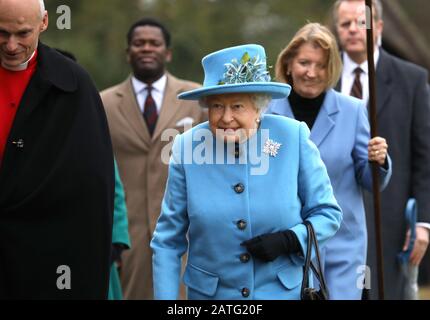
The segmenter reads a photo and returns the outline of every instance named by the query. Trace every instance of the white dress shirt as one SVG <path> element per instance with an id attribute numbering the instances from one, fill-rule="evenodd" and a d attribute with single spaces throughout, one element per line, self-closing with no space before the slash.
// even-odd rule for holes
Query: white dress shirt
<path id="1" fill-rule="evenodd" d="M 363 99 L 367 104 L 369 97 L 369 78 L 368 73 L 369 73 L 367 60 L 361 64 L 358 64 L 351 59 L 346 52 L 343 52 L 343 65 L 344 63 L 342 74 L 341 85 L 342 83 L 341 92 L 344 94 L 349 96 L 355 79 L 355 72 L 354 72 L 357 67 L 361 68 L 363 71 L 360 76 L 360 81 L 362 85 L 363 93 Z M 376 67 L 379 60 L 379 56 L 380 54 L 379 49 L 375 49 L 374 55 L 375 67 Z"/>
<path id="2" fill-rule="evenodd" d="M 157 113 L 160 114 L 162 104 L 165 90 L 167 82 L 167 76 L 163 75 L 161 78 L 152 84 L 152 89 L 151 94 L 153 98 L 157 108 Z M 144 106 L 148 92 L 146 89 L 148 85 L 145 83 L 139 80 L 133 76 L 131 80 L 138 104 L 142 113 L 144 112 Z"/>

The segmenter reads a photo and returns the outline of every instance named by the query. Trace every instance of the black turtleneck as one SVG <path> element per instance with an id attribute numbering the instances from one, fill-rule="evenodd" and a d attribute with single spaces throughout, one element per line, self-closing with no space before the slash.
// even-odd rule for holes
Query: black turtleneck
<path id="1" fill-rule="evenodd" d="M 324 101 L 326 93 L 325 91 L 315 98 L 309 99 L 303 97 L 299 95 L 292 89 L 288 98 L 294 115 L 295 119 L 299 121 L 304 121 L 308 125 L 309 129 L 312 129 L 317 116 Z"/>

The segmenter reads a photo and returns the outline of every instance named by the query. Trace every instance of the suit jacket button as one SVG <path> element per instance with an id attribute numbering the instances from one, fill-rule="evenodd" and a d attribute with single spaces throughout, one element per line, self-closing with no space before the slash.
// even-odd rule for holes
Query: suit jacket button
<path id="1" fill-rule="evenodd" d="M 243 220 L 239 220 L 237 223 L 237 226 L 239 230 L 245 230 L 247 226 L 247 222 Z"/>
<path id="2" fill-rule="evenodd" d="M 245 188 L 243 184 L 242 183 L 238 183 L 238 184 L 234 186 L 234 189 L 237 194 L 240 194 L 244 192 Z"/>
<path id="3" fill-rule="evenodd" d="M 250 290 L 247 288 L 243 288 L 242 291 L 242 296 L 246 298 L 248 298 L 250 294 Z"/>
<path id="4" fill-rule="evenodd" d="M 246 263 L 249 262 L 250 258 L 250 255 L 247 253 L 243 253 L 245 254 L 241 254 L 240 256 L 240 260 L 242 263 Z"/>

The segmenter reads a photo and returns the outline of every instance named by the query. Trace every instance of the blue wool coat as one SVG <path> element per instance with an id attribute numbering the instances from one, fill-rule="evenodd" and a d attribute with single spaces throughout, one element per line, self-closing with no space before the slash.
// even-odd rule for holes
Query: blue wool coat
<path id="1" fill-rule="evenodd" d="M 323 267 L 331 299 L 361 299 L 361 289 L 357 282 L 362 283 L 363 267 L 366 263 L 367 239 L 366 222 L 363 201 L 362 187 L 372 191 L 371 165 L 368 160 L 368 143 L 370 139 L 369 126 L 366 109 L 362 101 L 341 94 L 333 90 L 328 90 L 323 104 L 311 131 L 310 139 L 317 145 L 329 174 L 336 198 L 343 211 L 343 221 L 339 230 L 333 238 L 329 240 L 322 250 Z M 281 99 L 272 101 L 267 112 L 294 118 L 288 99 Z M 391 161 L 388 156 L 388 170 L 380 168 L 380 188 L 384 189 L 391 177 Z"/>
<path id="2" fill-rule="evenodd" d="M 324 244 L 338 229 L 343 215 L 334 197 L 326 169 L 315 146 L 309 139 L 309 131 L 305 124 L 282 117 L 267 115 L 262 119 L 260 128 L 250 140 L 240 145 L 240 156 L 236 160 L 230 147 L 214 139 L 207 122 L 197 126 L 176 138 L 173 145 L 167 185 L 160 216 L 151 243 L 153 254 L 154 293 L 156 299 L 176 299 L 178 296 L 182 255 L 188 251 L 188 259 L 183 281 L 188 288 L 188 299 L 299 299 L 303 272 L 303 258 L 298 255 L 283 255 L 268 263 L 244 256 L 247 250 L 240 243 L 259 235 L 289 229 L 296 233 L 303 249 L 306 250 L 307 230 L 302 223 L 305 218 L 313 223 L 320 243 Z M 281 144 L 276 156 L 270 156 L 262 151 L 268 138 Z M 228 160 L 230 164 L 219 164 Z"/>

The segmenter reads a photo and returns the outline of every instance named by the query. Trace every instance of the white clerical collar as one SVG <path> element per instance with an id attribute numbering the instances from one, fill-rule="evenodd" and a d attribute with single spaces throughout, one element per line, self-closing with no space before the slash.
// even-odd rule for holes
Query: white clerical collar
<path id="1" fill-rule="evenodd" d="M 368 74 L 368 62 L 367 60 L 362 63 L 363 64 L 358 64 L 352 60 L 346 52 L 343 52 L 343 57 L 344 69 L 343 73 L 346 74 L 354 74 L 354 72 L 357 67 L 361 68 L 365 74 Z M 379 60 L 380 52 L 378 45 L 375 49 L 374 54 L 374 58 L 375 68 L 377 65 Z"/>
<path id="2" fill-rule="evenodd" d="M 153 89 L 161 93 L 164 93 L 167 81 L 167 77 L 165 73 L 161 78 L 156 81 L 151 85 Z M 144 89 L 149 85 L 139 80 L 134 76 L 132 76 L 132 84 L 136 94 L 140 94 Z"/>
<path id="3" fill-rule="evenodd" d="M 10 71 L 14 71 L 14 72 L 26 70 L 28 67 L 29 63 L 36 53 L 36 50 L 35 50 L 28 60 L 25 62 L 17 66 L 11 67 L 13 66 L 8 66 L 2 63 L 1 64 L 3 68 Z"/>

